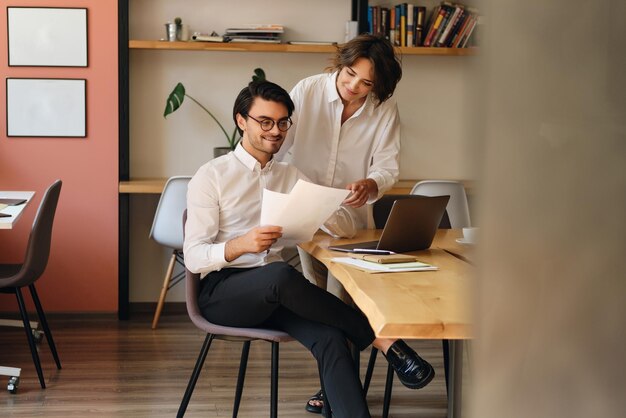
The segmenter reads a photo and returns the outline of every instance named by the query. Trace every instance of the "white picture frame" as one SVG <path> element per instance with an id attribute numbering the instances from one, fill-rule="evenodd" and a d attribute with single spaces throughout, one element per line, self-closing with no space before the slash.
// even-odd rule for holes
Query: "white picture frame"
<path id="1" fill-rule="evenodd" d="M 34 78 L 6 78 L 6 123 L 7 137 L 86 137 L 87 130 L 86 121 L 86 79 L 56 79 Z"/>
<path id="2" fill-rule="evenodd" d="M 41 7 L 12 7 L 7 7 L 8 57 L 9 66 L 39 66 L 62 67 L 88 67 L 87 26 L 87 8 Z"/>

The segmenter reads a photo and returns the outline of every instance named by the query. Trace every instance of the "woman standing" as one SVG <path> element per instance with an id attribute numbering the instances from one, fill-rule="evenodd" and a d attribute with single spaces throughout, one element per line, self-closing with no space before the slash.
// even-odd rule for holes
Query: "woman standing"
<path id="1" fill-rule="evenodd" d="M 293 164 L 315 183 L 330 187 L 350 189 L 351 193 L 343 204 L 352 208 L 357 228 L 373 228 L 372 204 L 397 181 L 399 173 L 400 125 L 398 109 L 393 94 L 402 74 L 401 66 L 389 41 L 382 37 L 363 34 L 338 47 L 329 72 L 302 79 L 290 93 L 296 108 L 292 116 L 293 124 L 277 157 Z M 328 272 L 323 264 L 299 249 L 304 275 L 312 282 L 345 300 L 349 299 L 338 282 Z M 321 413 L 323 400 L 319 392 L 308 401 L 306 408 L 308 412 Z M 431 376 L 411 388 L 421 388 L 430 382 Z"/>

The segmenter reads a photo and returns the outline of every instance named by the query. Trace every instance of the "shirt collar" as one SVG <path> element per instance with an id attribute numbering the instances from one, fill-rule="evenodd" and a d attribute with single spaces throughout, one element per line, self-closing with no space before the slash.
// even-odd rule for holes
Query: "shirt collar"
<path id="1" fill-rule="evenodd" d="M 341 100 L 336 88 L 336 82 L 338 74 L 338 71 L 336 71 L 329 75 L 326 79 L 326 89 L 329 103 L 337 100 Z"/>
<path id="2" fill-rule="evenodd" d="M 247 168 L 251 171 L 257 170 L 261 171 L 260 163 L 245 149 L 240 141 L 236 148 L 234 152 L 235 157 Z M 267 171 L 270 170 L 274 163 L 274 158 L 272 158 L 266 165 L 263 171 Z"/>

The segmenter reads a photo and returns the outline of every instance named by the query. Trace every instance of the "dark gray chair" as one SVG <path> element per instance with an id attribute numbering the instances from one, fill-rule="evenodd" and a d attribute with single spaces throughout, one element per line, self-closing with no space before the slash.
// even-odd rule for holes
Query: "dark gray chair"
<path id="1" fill-rule="evenodd" d="M 186 269 L 186 304 L 189 317 L 196 326 L 207 333 L 199 355 L 178 411 L 177 417 L 183 417 L 186 410 L 212 341 L 216 339 L 239 342 L 243 342 L 240 364 L 232 417 L 237 417 L 242 394 L 251 340 L 261 340 L 271 342 L 272 346 L 271 359 L 271 390 L 270 417 L 277 417 L 278 368 L 279 343 L 293 341 L 292 337 L 281 331 L 257 328 L 242 328 L 217 325 L 210 322 L 203 317 L 198 306 L 198 301 L 200 278 L 199 274 L 195 274 Z"/>
<path id="2" fill-rule="evenodd" d="M 373 210 L 373 216 L 375 225 L 378 230 L 384 228 L 386 222 L 394 202 L 400 199 L 404 199 L 423 198 L 424 196 L 415 194 L 409 195 L 399 195 L 389 194 L 381 196 L 383 197 L 374 203 Z M 390 403 L 393 384 L 393 369 L 389 363 L 387 370 L 386 382 L 383 403 L 383 409 L 382 418 L 387 418 L 389 413 Z M 379 350 L 373 347 L 372 348 L 364 382 L 364 391 L 366 396 L 369 388 L 378 351 Z M 448 386 L 449 352 L 449 345 L 448 340 L 442 340 L 442 348 L 444 360 L 444 364 L 446 384 L 446 389 Z M 446 208 L 439 225 L 439 229 L 451 229 L 451 223 Z"/>
<path id="3" fill-rule="evenodd" d="M 31 231 L 23 264 L 0 264 L 0 293 L 10 293 L 15 294 L 34 363 L 41 387 L 46 387 L 34 337 L 32 333 L 28 316 L 21 289 L 28 286 L 49 346 L 58 369 L 62 368 L 53 339 L 41 304 L 35 288 L 35 283 L 41 276 L 45 270 L 49 257 L 53 223 L 62 184 L 61 180 L 56 180 L 45 192 L 35 217 Z"/>

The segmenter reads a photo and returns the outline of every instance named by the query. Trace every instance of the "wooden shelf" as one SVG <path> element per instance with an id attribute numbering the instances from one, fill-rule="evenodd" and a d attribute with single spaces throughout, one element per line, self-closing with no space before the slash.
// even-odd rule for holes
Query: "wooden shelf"
<path id="1" fill-rule="evenodd" d="M 326 45 L 302 45 L 280 44 L 250 43 L 223 43 L 201 42 L 176 42 L 145 40 L 129 40 L 129 49 L 160 50 L 206 51 L 246 52 L 315 53 L 332 53 L 336 51 L 336 46 Z M 475 48 L 434 48 L 412 47 L 397 47 L 397 52 L 402 55 L 425 55 L 448 56 L 459 56 L 476 55 L 477 51 Z"/>
<path id="2" fill-rule="evenodd" d="M 161 194 L 168 178 L 145 178 L 143 179 L 135 179 L 127 181 L 120 181 L 119 186 L 119 193 L 140 194 Z M 413 186 L 419 180 L 399 180 L 386 194 L 409 194 Z M 472 194 L 473 185 L 473 181 L 460 180 L 463 182 L 468 194 Z"/>

